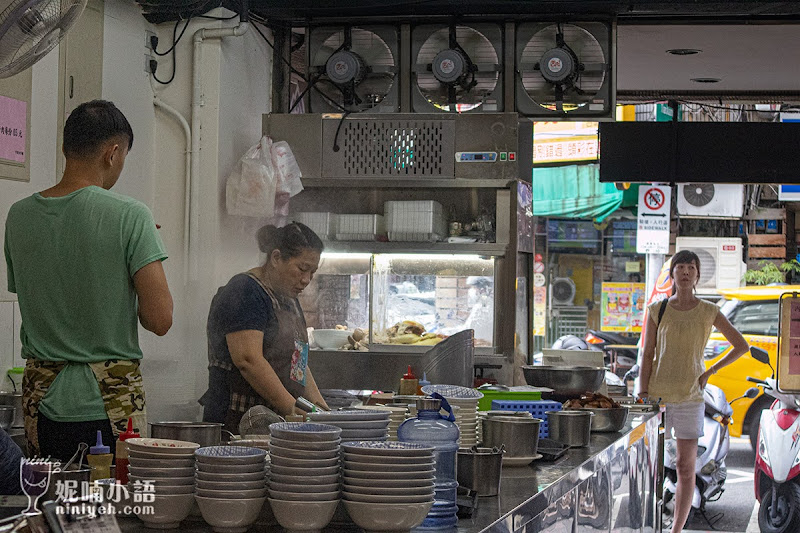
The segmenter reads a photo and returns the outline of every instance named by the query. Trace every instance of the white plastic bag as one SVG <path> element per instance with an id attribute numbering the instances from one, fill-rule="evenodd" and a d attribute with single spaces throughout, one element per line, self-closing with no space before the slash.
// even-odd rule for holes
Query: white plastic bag
<path id="1" fill-rule="evenodd" d="M 253 217 L 272 217 L 275 210 L 276 189 L 278 180 L 272 160 L 271 146 L 272 142 L 267 136 L 263 136 L 258 144 L 250 148 L 240 159 L 227 179 L 226 184 L 226 207 L 228 214 Z"/>
<path id="2" fill-rule="evenodd" d="M 287 142 L 283 141 L 279 141 L 272 144 L 271 149 L 272 162 L 274 167 L 277 178 L 277 190 L 275 200 L 275 207 L 274 211 L 277 216 L 287 217 L 289 213 L 289 199 L 303 190 L 301 179 L 302 174 L 291 149 Z"/>

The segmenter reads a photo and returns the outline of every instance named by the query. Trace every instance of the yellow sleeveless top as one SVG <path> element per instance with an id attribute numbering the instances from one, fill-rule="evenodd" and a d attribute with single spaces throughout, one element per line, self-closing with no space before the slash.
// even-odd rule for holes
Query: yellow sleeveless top
<path id="1" fill-rule="evenodd" d="M 659 324 L 652 370 L 647 394 L 651 398 L 661 398 L 662 402 L 673 403 L 703 403 L 703 393 L 699 386 L 698 379 L 705 370 L 703 359 L 703 352 L 711 332 L 713 324 L 719 310 L 715 304 L 700 299 L 699 304 L 693 309 L 686 311 L 675 310 L 669 303 Z M 657 321 L 661 301 L 649 305 L 648 314 L 652 322 Z"/>

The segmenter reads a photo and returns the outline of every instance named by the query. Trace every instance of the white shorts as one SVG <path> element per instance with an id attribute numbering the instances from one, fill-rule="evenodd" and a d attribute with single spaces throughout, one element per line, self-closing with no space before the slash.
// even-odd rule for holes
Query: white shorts
<path id="1" fill-rule="evenodd" d="M 705 403 L 667 403 L 664 422 L 665 426 L 665 438 L 684 439 L 697 439 L 703 436 L 704 432 L 704 421 Z"/>

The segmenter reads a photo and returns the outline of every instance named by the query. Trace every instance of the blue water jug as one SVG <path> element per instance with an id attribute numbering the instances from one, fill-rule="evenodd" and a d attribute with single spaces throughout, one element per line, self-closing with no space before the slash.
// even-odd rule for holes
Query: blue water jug
<path id="1" fill-rule="evenodd" d="M 417 414 L 416 418 L 408 419 L 401 424 L 397 431 L 398 440 L 402 442 L 414 442 L 434 447 L 435 471 L 435 502 L 419 529 L 444 529 L 451 528 L 457 524 L 458 520 L 456 516 L 457 510 L 456 496 L 458 484 L 456 480 L 456 461 L 458 448 L 459 430 L 455 423 L 453 411 L 447 400 L 437 393 L 433 393 L 430 397 L 416 400 Z M 440 409 L 449 412 L 447 416 L 440 414 Z"/>

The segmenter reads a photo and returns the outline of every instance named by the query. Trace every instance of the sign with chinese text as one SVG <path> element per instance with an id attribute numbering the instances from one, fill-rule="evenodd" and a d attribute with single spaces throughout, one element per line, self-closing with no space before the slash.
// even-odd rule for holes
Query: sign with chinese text
<path id="1" fill-rule="evenodd" d="M 4 96 L 0 96 L 0 159 L 17 163 L 25 163 L 26 159 L 27 115 L 27 102 Z"/>
<path id="2" fill-rule="evenodd" d="M 780 299 L 780 313 L 777 380 L 779 390 L 783 392 L 800 392 L 800 296 L 795 293 L 784 293 Z"/>
<path id="3" fill-rule="evenodd" d="M 640 186 L 639 191 L 637 234 L 637 253 L 644 254 L 667 254 L 669 250 L 670 215 L 671 187 L 647 186 Z"/>
<path id="4" fill-rule="evenodd" d="M 544 286 L 538 286 L 533 288 L 533 302 L 534 306 L 533 313 L 533 336 L 545 336 L 546 332 L 546 304 L 547 288 Z"/>
<path id="5" fill-rule="evenodd" d="M 604 282 L 602 286 L 601 331 L 633 332 L 637 333 L 641 332 L 644 318 L 645 304 L 645 283 L 624 283 Z"/>
<path id="6" fill-rule="evenodd" d="M 592 161 L 598 159 L 598 122 L 535 122 L 533 140 L 533 164 L 554 163 L 565 163 L 581 161 Z"/>

